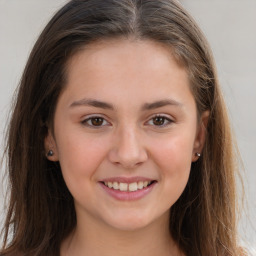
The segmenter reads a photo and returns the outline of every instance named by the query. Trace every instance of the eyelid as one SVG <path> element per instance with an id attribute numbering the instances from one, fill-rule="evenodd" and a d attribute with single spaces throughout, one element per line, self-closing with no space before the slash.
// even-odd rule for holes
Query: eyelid
<path id="1" fill-rule="evenodd" d="M 106 127 L 104 126 L 109 126 L 111 125 L 109 121 L 103 116 L 100 114 L 93 114 L 91 115 L 86 116 L 81 120 L 81 124 L 88 127 L 94 128 L 98 129 L 96 128 Z M 92 119 L 96 118 L 101 118 L 103 119 L 103 123 L 104 121 L 108 123 L 108 124 L 97 126 L 91 125 L 90 126 L 87 122 Z"/>
<path id="2" fill-rule="evenodd" d="M 81 122 L 82 125 L 93 128 L 101 128 L 106 126 L 110 126 L 111 124 L 107 119 L 106 117 L 100 114 L 93 114 L 84 117 Z M 149 125 L 153 126 L 157 128 L 163 128 L 168 126 L 175 122 L 169 115 L 163 114 L 155 114 L 151 116 L 146 123 L 147 124 L 153 119 L 157 117 L 161 117 L 165 119 L 165 121 L 169 121 L 168 122 L 167 124 L 159 125 L 149 124 Z M 90 120 L 95 118 L 102 118 L 103 120 L 103 122 L 107 122 L 107 124 L 105 124 L 97 126 L 91 125 L 87 123 Z"/>
<path id="3" fill-rule="evenodd" d="M 173 118 L 172 119 L 169 115 L 163 114 L 156 114 L 152 116 L 151 116 L 147 122 L 145 123 L 150 123 L 148 122 L 157 117 L 162 117 L 169 122 L 167 124 L 159 125 L 155 125 L 153 124 L 151 125 L 157 128 L 163 128 L 168 126 L 175 122 Z"/>

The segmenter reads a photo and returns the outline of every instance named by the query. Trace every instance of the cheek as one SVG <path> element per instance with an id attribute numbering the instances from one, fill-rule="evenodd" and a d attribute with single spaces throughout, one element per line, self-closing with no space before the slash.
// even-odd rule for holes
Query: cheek
<path id="1" fill-rule="evenodd" d="M 193 149 L 193 137 L 181 133 L 174 136 L 174 134 L 168 138 L 162 141 L 159 140 L 154 142 L 154 151 L 151 156 L 154 156 L 154 161 L 159 169 L 159 173 L 161 178 L 164 182 L 165 190 L 173 194 L 174 198 L 180 195 L 184 189 L 187 183 L 189 177 L 191 165 L 191 157 Z"/>
<path id="2" fill-rule="evenodd" d="M 75 200 L 79 204 L 84 205 L 85 197 L 87 202 L 95 203 L 96 199 L 92 196 L 86 197 L 83 195 L 93 195 L 96 183 L 95 175 L 99 166 L 104 159 L 105 158 L 106 148 L 104 141 L 100 140 L 90 139 L 83 134 L 76 133 L 76 135 L 68 136 L 67 135 L 59 139 L 60 143 L 58 144 L 59 150 L 59 160 L 62 172 L 63 177 L 68 188 Z"/>
<path id="3" fill-rule="evenodd" d="M 106 144 L 103 140 L 91 138 L 83 133 L 75 132 L 77 133 L 62 133 L 63 137 L 59 137 L 58 151 L 59 153 L 59 159 L 63 175 L 68 184 L 68 180 L 71 182 L 78 183 L 82 181 L 84 177 L 92 179 L 95 172 L 98 167 L 104 159 L 106 154 Z M 65 135 L 67 134 L 72 134 L 69 136 Z"/>
<path id="4" fill-rule="evenodd" d="M 191 163 L 191 158 L 193 150 L 194 138 L 195 137 L 191 134 L 185 134 L 187 133 L 181 131 L 181 132 L 177 133 L 173 133 L 163 138 L 154 140 L 152 143 L 152 147 L 151 147 L 153 152 L 152 155 L 156 158 L 155 161 L 162 164 L 169 166 L 169 167 L 182 165 L 180 166 L 182 166 L 186 163 L 190 165 Z"/>

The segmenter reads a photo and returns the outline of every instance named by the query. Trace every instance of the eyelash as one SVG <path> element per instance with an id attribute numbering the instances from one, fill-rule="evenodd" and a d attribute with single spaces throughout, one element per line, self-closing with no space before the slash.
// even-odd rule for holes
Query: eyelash
<path id="1" fill-rule="evenodd" d="M 162 118 L 164 120 L 164 124 L 158 125 L 156 125 L 152 124 L 156 127 L 159 127 L 160 128 L 168 126 L 174 122 L 173 120 L 163 115 L 159 114 L 158 114 L 154 116 L 147 122 L 151 121 L 156 118 Z"/>
<path id="2" fill-rule="evenodd" d="M 94 125 L 91 123 L 92 124 L 88 124 L 88 122 L 92 122 L 92 120 L 97 119 L 102 119 L 103 121 L 103 123 L 108 121 L 104 120 L 106 119 L 100 116 L 92 116 L 90 117 L 89 117 L 82 121 L 81 123 L 86 126 L 95 128 L 99 128 L 103 126 L 108 126 L 106 125 L 102 125 L 96 126 L 98 125 Z"/>
<path id="3" fill-rule="evenodd" d="M 99 126 L 91 124 L 88 124 L 88 122 L 92 122 L 92 120 L 96 119 L 100 119 L 104 122 L 109 122 L 105 120 L 106 119 L 100 116 L 91 116 L 82 121 L 81 123 L 86 126 L 94 128 L 100 128 L 104 126 L 110 126 L 107 124 L 99 125 Z M 163 115 L 159 114 L 154 116 L 146 123 L 148 123 L 156 118 L 162 118 L 164 120 L 164 124 L 158 125 L 151 124 L 154 126 L 160 128 L 168 126 L 174 122 L 173 120 Z"/>

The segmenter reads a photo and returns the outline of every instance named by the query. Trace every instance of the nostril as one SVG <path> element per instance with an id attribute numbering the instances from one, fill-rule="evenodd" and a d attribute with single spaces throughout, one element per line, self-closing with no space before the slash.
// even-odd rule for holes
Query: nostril
<path id="1" fill-rule="evenodd" d="M 141 143 L 136 139 L 133 138 L 129 139 L 129 135 L 127 136 L 121 140 L 121 139 L 113 145 L 113 147 L 109 152 L 109 160 L 116 165 L 119 165 L 127 169 L 131 169 L 141 165 L 143 163 L 148 160 L 148 155 L 142 143 Z"/>

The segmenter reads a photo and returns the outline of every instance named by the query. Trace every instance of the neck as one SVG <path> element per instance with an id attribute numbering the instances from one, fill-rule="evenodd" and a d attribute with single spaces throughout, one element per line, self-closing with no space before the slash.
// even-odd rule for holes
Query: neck
<path id="1" fill-rule="evenodd" d="M 62 245 L 61 252 L 61 256 L 69 256 L 73 255 L 78 256 L 82 255 L 95 256 L 101 255 L 108 256 L 116 255 L 123 256 L 137 255 L 142 256 L 153 256 L 157 255 L 166 256 L 178 256 L 182 255 L 171 237 L 168 226 L 169 220 L 169 213 L 165 213 L 167 214 L 154 223 L 142 228 L 134 230 L 119 230 L 103 223 L 99 223 L 92 219 L 87 219 L 82 220 L 78 218 L 77 226 L 70 236 L 66 239 Z"/>

